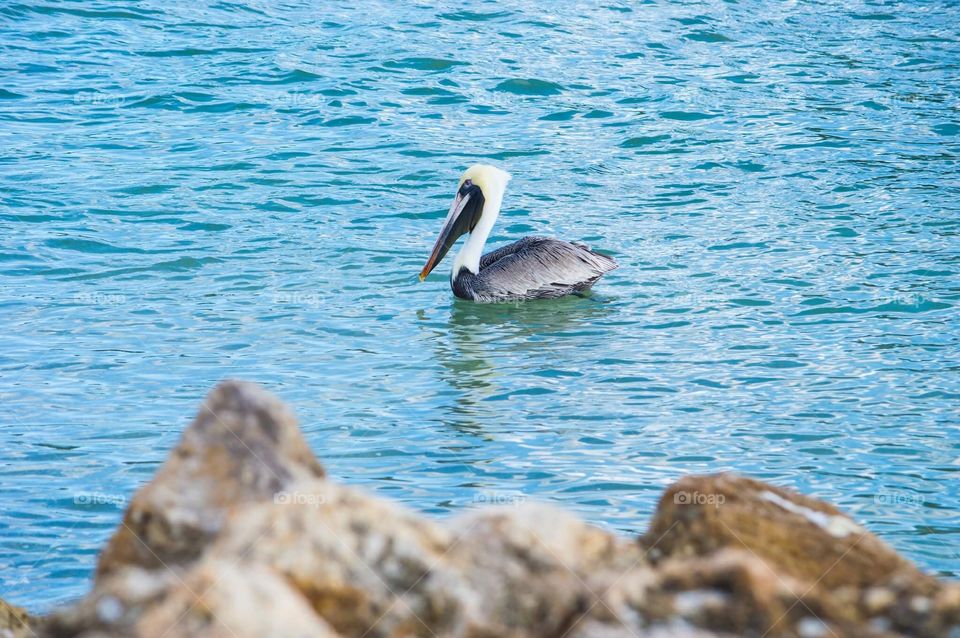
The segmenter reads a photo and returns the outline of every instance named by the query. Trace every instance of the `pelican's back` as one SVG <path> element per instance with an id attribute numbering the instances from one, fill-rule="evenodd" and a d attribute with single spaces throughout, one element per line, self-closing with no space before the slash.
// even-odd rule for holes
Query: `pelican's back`
<path id="1" fill-rule="evenodd" d="M 560 297 L 572 293 L 588 289 L 604 274 L 619 267 L 613 258 L 594 252 L 584 245 L 545 237 L 527 237 L 482 256 L 479 273 L 475 275 L 464 268 L 452 281 L 453 292 L 459 297 L 476 301 L 491 302 Z"/>

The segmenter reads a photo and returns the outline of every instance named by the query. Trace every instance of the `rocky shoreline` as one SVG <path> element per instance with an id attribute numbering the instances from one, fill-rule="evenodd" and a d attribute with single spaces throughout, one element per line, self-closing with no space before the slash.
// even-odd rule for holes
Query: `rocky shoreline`
<path id="1" fill-rule="evenodd" d="M 302 436 L 290 411 L 273 396 L 250 383 L 228 381 L 216 386 L 154 479 L 135 494 L 116 532 L 101 553 L 92 590 L 80 601 L 38 619 L 0 601 L 0 636 L 193 637 L 335 636 L 371 638 L 422 636 L 611 638 L 616 637 L 755 637 L 884 636 L 960 637 L 960 585 L 927 575 L 830 504 L 761 482 L 729 474 L 686 477 L 665 491 L 648 530 L 641 538 L 620 538 L 548 505 L 524 504 L 490 508 L 438 523 L 357 489 L 329 481 Z"/>

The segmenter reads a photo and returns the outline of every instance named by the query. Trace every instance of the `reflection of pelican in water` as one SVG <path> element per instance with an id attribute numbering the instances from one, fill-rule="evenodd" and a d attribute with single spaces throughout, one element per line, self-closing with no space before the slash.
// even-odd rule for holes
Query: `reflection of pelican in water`
<path id="1" fill-rule="evenodd" d="M 451 334 L 456 337 L 456 342 L 469 341 L 473 335 L 486 335 L 485 343 L 529 342 L 530 337 L 559 336 L 582 326 L 592 326 L 595 320 L 601 319 L 614 309 L 613 299 L 596 296 L 569 296 L 550 302 L 535 302 L 520 304 L 475 304 L 456 301 L 451 307 L 449 324 Z M 482 325 L 489 329 L 478 329 Z"/>
<path id="2" fill-rule="evenodd" d="M 477 302 L 498 302 L 560 297 L 589 289 L 603 274 L 618 267 L 611 257 L 594 252 L 582 244 L 543 237 L 527 237 L 483 255 L 483 248 L 500 211 L 502 200 L 510 175 L 490 165 L 474 165 L 464 173 L 442 230 L 427 262 L 420 274 L 421 281 L 436 267 L 460 236 L 470 234 L 454 261 L 451 274 L 451 286 L 456 297 Z"/>
<path id="3" fill-rule="evenodd" d="M 440 378 L 454 391 L 447 412 L 447 423 L 455 428 L 473 431 L 481 430 L 485 421 L 497 421 L 498 405 L 484 400 L 517 389 L 514 385 L 522 378 L 529 378 L 528 372 L 538 372 L 545 367 L 568 367 L 577 356 L 578 339 L 563 339 L 585 329 L 596 330 L 599 322 L 616 309 L 616 304 L 607 299 L 573 296 L 549 302 L 533 302 L 521 304 L 476 304 L 458 300 L 451 305 L 448 322 L 425 322 L 420 325 L 436 334 L 430 338 L 440 369 Z M 434 314 L 437 310 L 419 312 Z"/>

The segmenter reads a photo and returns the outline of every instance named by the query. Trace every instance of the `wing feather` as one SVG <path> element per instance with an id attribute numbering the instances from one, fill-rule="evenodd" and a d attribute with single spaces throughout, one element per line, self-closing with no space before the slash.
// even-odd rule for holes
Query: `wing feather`
<path id="1" fill-rule="evenodd" d="M 611 258 L 592 251 L 584 245 L 543 237 L 529 237 L 503 247 L 484 256 L 481 261 L 481 269 L 476 281 L 476 292 L 482 297 L 492 299 L 514 299 L 562 296 L 578 290 L 589 288 L 599 277 L 617 267 L 616 262 Z"/>

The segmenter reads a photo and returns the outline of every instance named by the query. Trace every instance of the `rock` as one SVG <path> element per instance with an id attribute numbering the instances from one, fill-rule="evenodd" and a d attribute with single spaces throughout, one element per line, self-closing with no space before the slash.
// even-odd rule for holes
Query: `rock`
<path id="1" fill-rule="evenodd" d="M 566 512 L 543 504 L 524 503 L 515 507 L 499 508 L 467 514 L 454 520 L 450 527 L 457 541 L 450 551 L 450 560 L 456 572 L 462 576 L 465 599 L 472 601 L 468 630 L 459 635 L 522 636 L 563 636 L 579 622 L 602 609 L 601 594 L 615 576 L 643 562 L 643 555 L 635 545 L 597 528 L 587 525 Z"/>
<path id="2" fill-rule="evenodd" d="M 0 598 L 0 638 L 23 638 L 27 636 L 34 636 L 34 631 L 35 619 L 30 616 L 24 609 L 11 605 Z"/>
<path id="3" fill-rule="evenodd" d="M 800 494 L 751 479 L 728 474 L 709 476 L 687 476 L 665 491 L 644 542 L 654 556 L 702 556 L 724 548 L 744 549 L 771 566 L 773 572 L 830 589 L 841 586 L 864 587 L 889 580 L 898 575 L 912 579 L 925 578 L 917 569 L 888 546 L 831 505 Z"/>
<path id="4" fill-rule="evenodd" d="M 530 503 L 467 513 L 445 522 L 433 521 L 363 491 L 328 481 L 282 404 L 254 386 L 231 381 L 218 386 L 154 480 L 136 494 L 121 526 L 103 553 L 93 590 L 83 600 L 44 619 L 41 635 L 98 637 L 247 636 L 543 638 L 608 638 L 634 636 L 662 638 L 940 636 L 960 635 L 960 587 L 926 575 L 831 505 L 765 483 L 731 475 L 688 477 L 666 490 L 647 533 L 637 542 L 593 527 L 553 507 Z"/>
<path id="5" fill-rule="evenodd" d="M 796 635 L 798 626 L 810 617 L 825 625 L 825 635 L 845 635 L 851 619 L 844 609 L 805 583 L 771 571 L 766 563 L 744 550 L 723 549 L 704 558 L 674 558 L 663 561 L 656 571 L 657 579 L 647 599 L 640 601 L 639 610 L 648 617 L 680 618 L 698 627 L 729 632 L 735 635 Z"/>
<path id="6" fill-rule="evenodd" d="M 585 581 L 602 567 L 641 557 L 636 545 L 590 526 L 555 508 L 534 504 L 467 515 L 444 527 L 355 489 L 323 481 L 305 481 L 290 487 L 272 508 L 259 505 L 239 509 L 209 553 L 223 560 L 242 555 L 245 561 L 267 566 L 293 585 L 334 628 L 345 636 L 448 635 L 495 636 L 562 635 L 572 620 L 587 610 L 593 596 Z"/>
<path id="7" fill-rule="evenodd" d="M 279 636 L 291 638 L 334 638 L 338 635 L 282 577 L 272 570 L 244 562 L 204 560 L 193 569 L 185 580 L 176 584 L 161 603 L 146 611 L 135 626 L 134 634 L 140 636 L 161 636 L 165 634 L 188 638 L 261 638 L 267 636 Z"/>
<path id="8" fill-rule="evenodd" d="M 649 530 L 640 542 L 648 550 L 660 580 L 654 588 L 656 595 L 669 597 L 676 612 L 677 592 L 706 591 L 733 592 L 717 614 L 708 609 L 690 618 L 698 625 L 741 632 L 770 630 L 770 635 L 878 636 L 882 635 L 943 636 L 952 628 L 960 633 L 960 606 L 957 599 L 957 586 L 945 584 L 919 570 L 883 542 L 827 503 L 755 480 L 729 474 L 685 477 L 664 492 Z"/>
<path id="9" fill-rule="evenodd" d="M 305 481 L 291 487 L 276 503 L 239 508 L 222 536 L 209 552 L 225 560 L 243 555 L 245 562 L 267 566 L 293 586 L 330 625 L 345 635 L 429 635 L 428 626 L 446 626 L 452 624 L 457 611 L 456 584 L 444 567 L 444 557 L 452 542 L 451 534 L 441 527 L 361 491 L 323 481 Z"/>
<path id="10" fill-rule="evenodd" d="M 305 599 L 273 571 L 239 561 L 219 561 L 215 559 L 203 559 L 182 575 L 164 570 L 146 570 L 136 567 L 122 568 L 98 580 L 96 590 L 79 603 L 45 619 L 43 635 L 101 637 L 156 636 L 246 638 L 258 638 L 264 636 L 297 636 L 325 638 L 338 636 L 327 623 L 314 613 Z"/>
<path id="11" fill-rule="evenodd" d="M 124 520 L 100 556 L 97 571 L 98 578 L 123 566 L 170 567 L 188 563 L 201 555 L 208 542 L 218 534 L 227 511 L 238 503 L 268 500 L 287 483 L 302 478 L 324 476 L 324 471 L 304 440 L 292 415 L 280 401 L 254 384 L 226 380 L 210 393 L 193 422 L 154 479 L 134 496 L 125 514 Z"/>
<path id="12" fill-rule="evenodd" d="M 161 569 L 151 570 L 140 567 L 120 567 L 96 579 L 94 590 L 74 605 L 59 610 L 42 620 L 42 636 L 134 636 L 136 626 L 142 616 L 165 599 L 168 593 L 182 581 L 182 574 L 172 569 Z"/>

